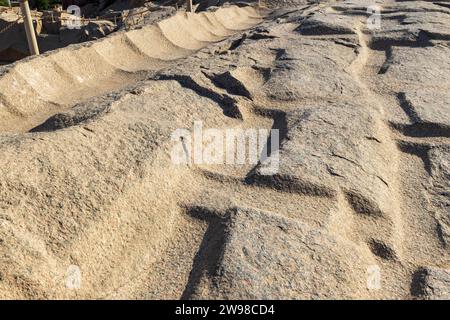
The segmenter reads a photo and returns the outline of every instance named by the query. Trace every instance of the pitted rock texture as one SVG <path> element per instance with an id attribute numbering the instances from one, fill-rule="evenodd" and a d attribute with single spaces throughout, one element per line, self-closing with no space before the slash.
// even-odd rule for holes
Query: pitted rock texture
<path id="1" fill-rule="evenodd" d="M 369 22 L 375 1 L 268 1 L 266 8 L 227 5 L 194 14 L 181 13 L 156 25 L 117 34 L 92 43 L 63 49 L 0 68 L 0 298 L 151 299 L 448 299 L 450 260 L 450 151 L 449 128 L 450 56 L 449 51 L 450 9 L 445 2 L 378 1 L 380 28 Z M 262 150 L 256 162 L 217 164 L 195 161 L 179 164 L 172 160 L 174 145 L 188 161 L 195 157 L 191 133 L 200 122 L 202 129 L 215 128 L 216 132 L 278 129 L 279 145 L 274 132 L 257 143 Z M 212 146 L 207 138 L 199 143 L 206 149 Z"/>

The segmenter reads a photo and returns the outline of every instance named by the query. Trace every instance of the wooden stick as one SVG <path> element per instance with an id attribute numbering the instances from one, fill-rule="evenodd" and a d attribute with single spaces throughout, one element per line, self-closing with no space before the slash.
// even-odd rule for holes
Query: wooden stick
<path id="1" fill-rule="evenodd" d="M 28 2 L 28 0 L 21 0 L 20 2 L 21 10 L 24 20 L 24 25 L 26 33 L 29 50 L 31 55 L 39 55 L 39 50 L 37 42 L 34 28 L 30 10 Z"/>
<path id="2" fill-rule="evenodd" d="M 187 6 L 186 11 L 189 12 L 193 12 L 193 7 L 192 0 L 186 0 L 187 2 Z"/>

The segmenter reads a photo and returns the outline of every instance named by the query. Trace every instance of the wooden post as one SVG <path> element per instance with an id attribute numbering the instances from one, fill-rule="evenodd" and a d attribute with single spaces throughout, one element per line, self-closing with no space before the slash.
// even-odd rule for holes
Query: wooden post
<path id="1" fill-rule="evenodd" d="M 11 0 L 7 0 L 9 8 L 10 7 L 12 7 L 11 2 Z"/>
<path id="2" fill-rule="evenodd" d="M 30 11 L 28 0 L 20 0 L 21 11 L 23 16 L 24 21 L 24 25 L 26 33 L 29 50 L 31 55 L 39 55 L 39 50 L 37 42 L 33 24 Z"/>
<path id="3" fill-rule="evenodd" d="M 186 11 L 189 12 L 193 12 L 193 7 L 192 0 L 186 0 L 186 6 L 187 4 Z"/>

